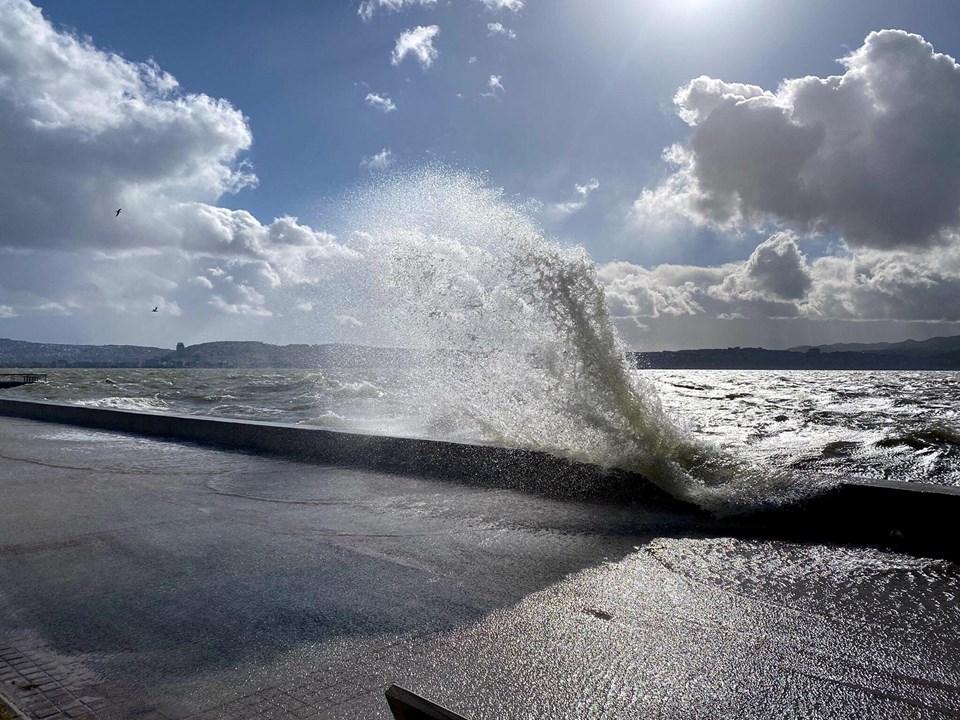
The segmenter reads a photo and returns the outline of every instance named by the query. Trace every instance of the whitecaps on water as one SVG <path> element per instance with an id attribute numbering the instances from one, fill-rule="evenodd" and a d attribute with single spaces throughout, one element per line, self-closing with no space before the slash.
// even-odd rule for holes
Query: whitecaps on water
<path id="1" fill-rule="evenodd" d="M 198 413 L 491 443 L 542 450 L 573 459 L 639 472 L 676 495 L 721 512 L 794 501 L 852 475 L 960 484 L 960 455 L 956 410 L 960 381 L 951 375 L 674 371 L 639 371 L 628 361 L 610 316 L 593 262 L 583 248 L 562 246 L 545 238 L 528 209 L 471 175 L 434 168 L 386 176 L 348 199 L 343 227 L 360 259 L 349 265 L 356 313 L 365 315 L 379 344 L 420 349 L 416 366 L 371 369 L 325 368 L 312 372 L 275 370 L 57 370 L 46 385 L 14 389 L 9 394 L 136 410 Z"/>
<path id="2" fill-rule="evenodd" d="M 134 411 L 161 411 L 169 409 L 169 405 L 165 401 L 155 397 L 124 397 L 113 396 L 94 399 L 77 400 L 75 404 L 85 406 Z"/>

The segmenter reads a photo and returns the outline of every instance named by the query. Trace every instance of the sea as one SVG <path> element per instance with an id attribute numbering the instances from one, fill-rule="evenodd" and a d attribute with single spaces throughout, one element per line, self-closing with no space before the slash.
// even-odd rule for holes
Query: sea
<path id="1" fill-rule="evenodd" d="M 692 445 L 711 449 L 717 456 L 736 458 L 740 466 L 775 475 L 787 473 L 806 478 L 811 490 L 847 479 L 887 480 L 960 486 L 960 373 L 919 371 L 636 370 L 636 383 L 660 403 L 661 420 L 675 425 Z M 527 426 L 537 413 L 520 413 L 515 435 L 510 433 L 511 417 L 485 417 L 485 408 L 504 414 L 503 404 L 484 405 L 469 397 L 453 398 L 450 393 L 424 392 L 429 386 L 410 368 L 319 369 L 315 370 L 161 369 L 49 369 L 47 382 L 3 391 L 5 397 L 51 400 L 87 406 L 162 413 L 177 413 L 316 426 L 330 429 L 532 448 L 591 462 L 632 469 L 629 456 L 612 452 L 608 444 L 559 432 L 563 418 L 543 418 L 543 429 Z"/>
<path id="2" fill-rule="evenodd" d="M 440 166 L 382 176 L 341 203 L 338 236 L 344 238 L 345 256 L 300 271 L 301 288 L 327 291 L 322 302 L 311 302 L 312 313 L 348 318 L 382 346 L 407 349 L 412 360 L 388 367 L 326 367 L 313 370 L 157 369 L 55 369 L 46 383 L 5 391 L 5 395 L 149 412 L 182 413 L 316 426 L 332 429 L 527 448 L 642 475 L 674 495 L 719 513 L 794 502 L 845 480 L 866 478 L 960 486 L 960 427 L 957 414 L 960 374 L 944 372 L 651 370 L 629 361 L 594 261 L 585 248 L 548 239 L 537 222 L 535 209 L 488 185 L 484 178 Z"/>

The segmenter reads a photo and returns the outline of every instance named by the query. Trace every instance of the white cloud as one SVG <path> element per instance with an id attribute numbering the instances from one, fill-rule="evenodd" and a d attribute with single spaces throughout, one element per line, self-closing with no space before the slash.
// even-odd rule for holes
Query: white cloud
<path id="1" fill-rule="evenodd" d="M 283 286 L 314 281 L 317 265 L 334 259 L 350 260 L 356 256 L 329 234 L 301 224 L 295 217 L 280 217 L 265 225 L 248 212 L 217 206 L 222 195 L 256 185 L 256 176 L 243 157 L 253 141 L 247 119 L 227 101 L 181 90 L 176 80 L 153 62 L 137 63 L 97 48 L 92 41 L 54 28 L 27 0 L 0 0 L 0 150 L 5 180 L 0 186 L 0 251 L 6 259 L 0 272 L 0 304 L 21 315 L 44 314 L 98 317 L 111 312 L 111 327 L 142 329 L 142 310 L 154 297 L 173 316 L 204 312 L 213 280 L 232 282 L 223 267 L 261 294 Z M 45 273 L 36 273 L 37 254 L 41 252 Z"/>
<path id="2" fill-rule="evenodd" d="M 364 323 L 353 316 L 344 314 L 334 316 L 335 320 L 342 325 L 356 327 L 363 327 Z"/>
<path id="3" fill-rule="evenodd" d="M 812 286 L 811 273 L 806 258 L 797 245 L 795 236 L 783 231 L 772 236 L 759 245 L 744 264 L 726 277 L 722 283 L 712 290 L 717 297 L 731 300 L 748 299 L 761 299 L 775 301 L 790 301 L 803 299 Z"/>
<path id="4" fill-rule="evenodd" d="M 594 191 L 599 188 L 599 181 L 595 178 L 591 178 L 584 184 L 575 184 L 575 191 L 585 199 Z"/>
<path id="5" fill-rule="evenodd" d="M 920 248 L 951 241 L 960 229 L 960 161 L 960 67 L 951 57 L 939 53 L 919 36 L 895 29 L 869 34 L 862 47 L 843 58 L 844 74 L 824 78 L 808 77 L 785 80 L 774 93 L 759 87 L 700 77 L 679 90 L 675 98 L 680 116 L 693 127 L 688 143 L 667 150 L 674 172 L 660 187 L 645 190 L 634 206 L 635 214 L 645 220 L 673 213 L 697 224 L 729 229 L 773 222 L 801 231 L 839 234 L 850 247 L 883 249 Z"/>
<path id="6" fill-rule="evenodd" d="M 159 200 L 163 209 L 176 202 L 216 200 L 222 194 L 255 184 L 255 176 L 237 159 L 253 142 L 245 117 L 225 101 L 178 91 L 176 80 L 153 64 L 137 64 L 98 50 L 86 41 L 54 30 L 38 9 L 23 0 L 6 0 L 0 18 L 0 149 L 7 181 L 0 185 L 0 216 L 4 216 L 4 243 L 10 245 L 61 247 L 66 245 L 127 248 L 130 236 L 140 234 L 144 207 Z M 120 217 L 113 217 L 116 207 L 124 208 Z"/>
<path id="7" fill-rule="evenodd" d="M 960 321 L 960 305 L 955 301 L 960 294 L 960 251 L 954 247 L 946 251 L 933 249 L 920 253 L 865 251 L 843 257 L 830 256 L 817 259 L 811 266 L 813 282 L 806 309 L 807 315 L 829 318 L 878 319 L 921 321 Z"/>
<path id="8" fill-rule="evenodd" d="M 209 289 L 213 289 L 213 284 L 211 280 L 205 276 L 195 276 L 188 281 L 203 288 Z"/>
<path id="9" fill-rule="evenodd" d="M 391 63 L 396 66 L 401 63 L 407 54 L 413 54 L 419 62 L 423 69 L 429 68 L 437 58 L 438 52 L 433 45 L 433 40 L 440 32 L 439 25 L 419 26 L 413 29 L 402 32 L 397 41 L 391 56 Z"/>
<path id="10" fill-rule="evenodd" d="M 800 250 L 793 234 L 777 232 L 758 246 L 746 261 L 711 267 L 663 265 L 650 269 L 628 263 L 609 263 L 598 270 L 614 315 L 622 317 L 657 318 L 667 317 L 742 318 L 799 318 L 822 321 L 895 321 L 960 322 L 960 247 L 932 248 L 919 252 L 896 252 L 868 250 L 842 255 L 829 255 L 810 261 Z"/>
<path id="11" fill-rule="evenodd" d="M 18 312 L 12 307 L 8 305 L 0 305 L 0 318 L 8 319 L 18 316 Z"/>
<path id="12" fill-rule="evenodd" d="M 553 207 L 557 212 L 564 214 L 571 214 L 577 212 L 586 206 L 588 199 L 592 192 L 599 188 L 599 181 L 595 178 L 590 178 L 585 184 L 575 184 L 574 188 L 576 193 L 580 196 L 580 200 L 554 204 Z"/>
<path id="13" fill-rule="evenodd" d="M 506 28 L 499 22 L 487 23 L 488 32 L 488 36 L 502 35 L 510 39 L 516 39 L 516 34 L 513 30 Z"/>
<path id="14" fill-rule="evenodd" d="M 372 171 L 381 171 L 386 169 L 394 163 L 394 156 L 390 149 L 385 148 L 375 155 L 365 157 L 361 160 L 360 167 Z"/>
<path id="15" fill-rule="evenodd" d="M 270 317 L 274 314 L 265 308 L 254 305 L 243 303 L 232 303 L 225 300 L 220 296 L 215 296 L 209 301 L 209 305 L 222 312 L 231 315 L 245 315 L 261 317 Z"/>
<path id="16" fill-rule="evenodd" d="M 517 12 L 524 7 L 524 0 L 480 0 L 488 10 L 509 10 L 515 12 Z"/>
<path id="17" fill-rule="evenodd" d="M 663 276 L 670 266 L 662 266 L 651 270 L 625 262 L 608 263 L 599 268 L 598 275 L 605 286 L 607 301 L 614 316 L 656 318 L 662 315 L 696 315 L 705 311 L 696 298 L 700 290 L 688 280 L 675 284 Z"/>
<path id="18" fill-rule="evenodd" d="M 370 93 L 365 97 L 365 101 L 369 106 L 387 113 L 396 110 L 396 105 L 388 96 L 384 96 L 374 93 Z"/>
<path id="19" fill-rule="evenodd" d="M 494 98 L 498 96 L 498 93 L 503 93 L 505 90 L 501 82 L 502 76 L 490 74 L 487 85 L 490 91 L 481 93 L 481 97 Z"/>
<path id="20" fill-rule="evenodd" d="M 470 56 L 468 59 L 468 64 L 474 64 L 477 62 L 478 58 L 475 56 Z"/>
<path id="21" fill-rule="evenodd" d="M 166 316 L 179 317 L 183 315 L 183 311 L 179 305 L 175 300 L 171 300 L 159 295 L 154 295 L 149 298 L 149 303 L 158 309 L 159 312 Z"/>
<path id="22" fill-rule="evenodd" d="M 361 0 L 358 9 L 358 15 L 365 21 L 369 21 L 378 9 L 385 9 L 392 12 L 396 12 L 401 10 L 405 7 L 418 5 L 423 6 L 431 6 L 436 4 L 436 0 Z"/>
<path id="23" fill-rule="evenodd" d="M 237 284 L 237 290 L 241 297 L 249 304 L 261 306 L 265 303 L 265 296 L 252 287 L 244 284 Z"/>

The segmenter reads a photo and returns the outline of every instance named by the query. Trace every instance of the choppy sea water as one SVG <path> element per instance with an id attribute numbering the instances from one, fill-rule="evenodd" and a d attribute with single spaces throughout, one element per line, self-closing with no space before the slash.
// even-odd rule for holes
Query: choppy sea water
<path id="1" fill-rule="evenodd" d="M 14 394 L 100 406 L 302 423 L 369 432 L 486 443 L 541 450 L 576 460 L 637 472 L 678 497 L 720 513 L 794 502 L 852 476 L 957 485 L 956 378 L 943 373 L 874 373 L 641 371 L 632 365 L 615 326 L 597 268 L 584 248 L 561 245 L 545 236 L 527 206 L 514 202 L 479 178 L 443 168 L 428 168 L 382 177 L 343 203 L 342 229 L 351 253 L 340 280 L 350 279 L 350 292 L 327 297 L 322 312 L 347 312 L 377 344 L 416 350 L 402 359 L 403 367 L 306 371 L 163 370 L 55 371 L 47 385 L 23 388 Z"/>
<path id="2" fill-rule="evenodd" d="M 762 469 L 792 471 L 818 485 L 825 479 L 882 479 L 960 486 L 960 372 L 637 370 L 638 377 L 650 382 L 660 397 L 664 412 L 696 442 Z M 477 407 L 450 407 L 448 398 L 424 393 L 414 371 L 385 368 L 316 371 L 189 369 L 167 370 L 129 369 L 49 369 L 49 382 L 4 391 L 4 396 L 60 401 L 90 406 L 156 412 L 170 412 L 312 425 L 365 432 L 524 446 L 566 455 L 563 444 L 530 443 L 531 435 L 508 437 Z M 587 458 L 603 463 L 604 457 Z"/>

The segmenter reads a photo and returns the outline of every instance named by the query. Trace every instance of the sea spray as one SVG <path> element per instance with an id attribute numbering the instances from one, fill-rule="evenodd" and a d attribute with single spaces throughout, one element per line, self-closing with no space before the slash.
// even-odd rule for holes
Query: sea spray
<path id="1" fill-rule="evenodd" d="M 380 337 L 419 352 L 420 362 L 408 371 L 418 407 L 432 436 L 476 440 L 540 450 L 574 459 L 638 472 L 674 494 L 720 513 L 793 500 L 812 491 L 811 485 L 788 473 L 754 466 L 694 439 L 681 420 L 664 412 L 655 388 L 630 364 L 614 326 L 594 264 L 582 247 L 565 248 L 545 238 L 528 208 L 508 200 L 502 190 L 487 187 L 479 177 L 445 169 L 432 168 L 388 175 L 357 195 L 351 203 L 352 247 L 366 258 L 366 301 L 374 304 Z"/>

